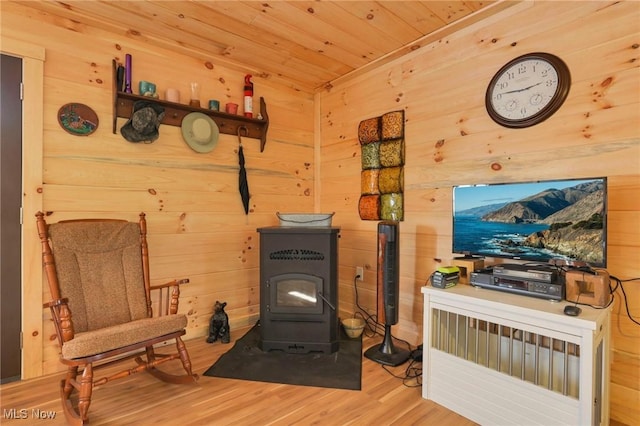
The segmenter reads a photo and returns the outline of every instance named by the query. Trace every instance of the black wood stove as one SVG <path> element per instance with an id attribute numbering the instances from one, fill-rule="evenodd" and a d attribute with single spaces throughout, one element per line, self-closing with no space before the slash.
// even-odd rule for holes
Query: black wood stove
<path id="1" fill-rule="evenodd" d="M 290 353 L 301 353 L 316 352 L 332 353 L 338 350 L 339 343 L 338 298 L 338 247 L 339 227 L 283 227 L 260 227 L 260 308 L 261 350 L 280 350 Z"/>

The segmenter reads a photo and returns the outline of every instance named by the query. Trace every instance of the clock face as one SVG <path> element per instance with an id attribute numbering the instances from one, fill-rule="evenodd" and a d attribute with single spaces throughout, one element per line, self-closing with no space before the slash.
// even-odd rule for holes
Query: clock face
<path id="1" fill-rule="evenodd" d="M 496 122 L 507 127 L 527 127 L 538 123 L 549 117 L 562 105 L 568 93 L 570 84 L 570 76 L 567 66 L 558 58 L 550 54 L 536 53 L 524 55 L 513 60 L 500 69 L 491 81 L 488 87 L 485 99 L 488 113 Z"/>

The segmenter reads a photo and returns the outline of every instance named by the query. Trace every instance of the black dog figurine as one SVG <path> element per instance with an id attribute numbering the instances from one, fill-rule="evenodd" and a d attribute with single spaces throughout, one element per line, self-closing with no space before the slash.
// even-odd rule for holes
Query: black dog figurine
<path id="1" fill-rule="evenodd" d="M 216 301 L 214 307 L 214 313 L 211 318 L 209 329 L 209 335 L 207 339 L 207 343 L 214 343 L 219 337 L 222 343 L 230 343 L 230 332 L 228 316 L 224 310 L 227 303 Z"/>

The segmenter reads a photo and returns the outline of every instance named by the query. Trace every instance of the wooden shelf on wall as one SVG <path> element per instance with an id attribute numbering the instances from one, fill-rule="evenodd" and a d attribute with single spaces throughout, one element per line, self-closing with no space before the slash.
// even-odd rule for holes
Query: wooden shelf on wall
<path id="1" fill-rule="evenodd" d="M 116 64 L 114 59 L 113 64 L 113 134 L 117 133 L 117 117 L 130 119 L 133 110 L 133 106 L 136 101 L 142 100 L 155 103 L 163 107 L 165 111 L 165 115 L 161 123 L 180 127 L 185 116 L 192 112 L 200 112 L 211 117 L 218 126 L 220 133 L 238 135 L 238 129 L 242 126 L 247 129 L 241 136 L 260 140 L 260 151 L 263 152 L 265 147 L 269 121 L 264 98 L 260 98 L 260 118 L 250 118 L 238 115 L 196 107 L 184 104 L 171 102 L 124 92 L 118 91 Z"/>

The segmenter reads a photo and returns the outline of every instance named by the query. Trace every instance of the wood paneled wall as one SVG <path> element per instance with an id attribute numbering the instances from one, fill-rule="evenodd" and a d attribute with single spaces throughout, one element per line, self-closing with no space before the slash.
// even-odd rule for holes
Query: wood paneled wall
<path id="1" fill-rule="evenodd" d="M 237 136 L 221 135 L 215 150 L 206 154 L 195 153 L 182 139 L 180 127 L 160 125 L 160 137 L 151 144 L 127 142 L 118 132 L 127 119 L 117 119 L 117 134 L 112 134 L 112 58 L 123 62 L 125 53 L 132 54 L 134 90 L 141 79 L 155 82 L 162 97 L 169 86 L 180 89 L 183 102 L 189 102 L 189 82 L 200 82 L 202 105 L 211 99 L 242 104 L 244 73 L 220 67 L 204 58 L 181 56 L 157 49 L 148 49 L 144 39 L 107 33 L 33 12 L 30 8 L 11 3 L 2 5 L 2 36 L 43 47 L 45 51 L 44 71 L 43 148 L 25 141 L 25 162 L 42 162 L 43 178 L 37 185 L 48 221 L 85 217 L 108 217 L 136 220 L 139 212 L 147 212 L 152 282 L 157 283 L 180 277 L 190 277 L 190 284 L 183 288 L 180 310 L 188 315 L 187 338 L 202 338 L 207 334 L 214 301 L 226 301 L 232 329 L 256 322 L 259 314 L 259 227 L 277 225 L 276 211 L 314 212 L 314 178 L 314 95 L 279 86 L 259 77 L 254 77 L 256 106 L 260 96 L 265 97 L 270 123 L 265 151 L 260 153 L 260 140 L 243 138 L 251 199 L 249 216 L 245 216 L 238 190 Z M 38 320 L 37 326 L 25 326 L 25 352 L 34 353 L 41 346 L 42 359 L 30 359 L 24 367 L 24 378 L 61 370 L 52 324 L 40 301 L 27 299 L 25 313 Z M 73 136 L 62 129 L 57 122 L 57 109 L 69 102 L 85 103 L 96 111 L 100 122 L 96 133 L 86 137 Z M 47 284 L 28 280 L 23 283 L 27 295 L 36 287 L 48 301 Z M 37 254 L 25 268 L 41 269 L 41 259 Z M 24 211 L 24 222 L 35 223 L 35 211 Z M 25 121 L 34 121 L 33 110 L 26 104 Z M 37 241 L 37 233 L 24 235 L 27 241 Z"/>
<path id="2" fill-rule="evenodd" d="M 341 308 L 354 310 L 354 286 L 355 266 L 365 266 L 364 283 L 358 283 L 359 302 L 375 313 L 376 255 L 376 222 L 360 221 L 358 214 L 361 161 L 357 132 L 359 121 L 403 108 L 406 116 L 405 219 L 401 224 L 400 319 L 393 333 L 416 344 L 421 342 L 422 300 L 420 289 L 438 266 L 451 264 L 452 186 L 458 184 L 524 181 L 555 178 L 609 176 L 608 271 L 621 279 L 640 278 L 640 42 L 638 27 L 640 12 L 637 2 L 527 2 L 487 21 L 421 45 L 419 49 L 368 72 L 338 81 L 320 95 L 321 143 L 320 209 L 337 212 L 334 220 L 342 227 L 341 254 Z M 514 57 L 532 51 L 546 51 L 562 57 L 570 68 L 573 82 L 567 101 L 553 117 L 532 128 L 508 129 L 495 124 L 485 112 L 484 97 L 487 84 L 500 67 Z M 611 418 L 629 424 L 636 424 L 640 418 L 640 327 L 627 318 L 621 290 L 617 291 L 613 314 L 613 360 L 611 380 Z M 640 280 L 624 283 L 631 314 L 640 319 Z"/>
<path id="3" fill-rule="evenodd" d="M 335 211 L 334 224 L 342 228 L 340 247 L 340 309 L 343 316 L 355 311 L 354 267 L 365 266 L 364 282 L 359 283 L 359 302 L 373 312 L 375 305 L 376 222 L 360 221 L 356 207 L 360 193 L 360 149 L 356 134 L 359 121 L 402 108 L 406 113 L 405 219 L 401 226 L 401 296 L 400 321 L 393 333 L 414 343 L 421 343 L 422 301 L 420 290 L 434 268 L 451 262 L 451 186 L 456 184 L 607 175 L 609 179 L 609 272 L 622 279 L 640 277 L 640 143 L 639 6 L 634 2 L 526 2 L 464 30 L 429 39 L 413 52 L 335 82 L 332 87 L 316 95 L 292 90 L 255 77 L 255 95 L 266 98 L 271 123 L 265 152 L 260 153 L 258 140 L 244 141 L 252 200 L 250 216 L 244 216 L 237 190 L 237 139 L 223 134 L 216 149 L 208 154 L 196 154 L 184 143 L 178 127 L 160 126 L 160 138 L 152 144 L 132 144 L 112 132 L 111 60 L 130 52 L 134 59 L 134 85 L 142 78 L 156 82 L 161 93 L 168 87 L 178 87 L 186 99 L 191 80 L 202 84 L 202 102 L 212 98 L 241 102 L 243 73 L 209 64 L 207 58 L 180 56 L 146 45 L 143 38 L 125 34 L 112 34 L 36 13 L 18 4 L 2 4 L 2 35 L 45 48 L 46 59 L 44 63 L 43 152 L 26 141 L 24 161 L 43 160 L 42 205 L 50 221 L 86 216 L 134 219 L 141 210 L 148 213 L 152 276 L 155 282 L 184 275 L 192 280 L 183 293 L 181 308 L 189 317 L 188 338 L 204 337 L 214 300 L 227 300 L 232 329 L 258 318 L 258 227 L 277 224 L 275 211 Z M 484 111 L 484 93 L 489 80 L 502 64 L 523 53 L 542 50 L 557 54 L 570 66 L 573 83 L 568 99 L 558 113 L 544 123 L 528 129 L 512 130 L 497 126 Z M 640 416 L 640 327 L 628 320 L 619 292 L 613 312 L 613 361 L 611 383 L 611 415 L 617 421 L 632 425 Z M 25 330 L 25 347 L 41 346 L 42 359 L 30 359 L 25 372 L 45 374 L 60 370 L 48 314 L 34 301 L 25 301 L 31 319 L 42 317 L 42 327 Z M 62 130 L 55 119 L 59 107 L 71 101 L 89 104 L 100 116 L 100 129 L 89 137 L 75 137 Z M 638 281 L 625 283 L 631 314 L 640 317 L 640 287 Z M 27 293 L 42 287 L 45 299 L 49 296 L 40 282 L 25 281 Z M 27 267 L 40 268 L 37 255 Z M 25 212 L 27 222 L 35 212 Z M 118 129 L 126 121 L 118 118 Z"/>

